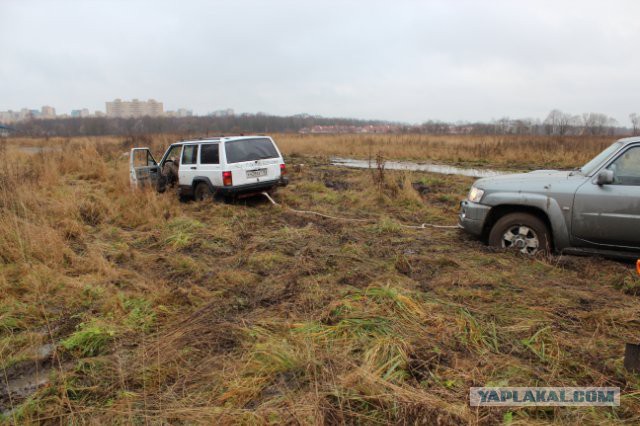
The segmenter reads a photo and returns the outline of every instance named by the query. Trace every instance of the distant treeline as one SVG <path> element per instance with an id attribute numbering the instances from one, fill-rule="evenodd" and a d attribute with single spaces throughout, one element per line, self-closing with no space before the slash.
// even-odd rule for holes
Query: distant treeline
<path id="1" fill-rule="evenodd" d="M 199 135 L 204 136 L 258 133 L 411 133 L 438 134 L 476 134 L 480 135 L 499 134 L 546 135 L 615 135 L 638 134 L 640 130 L 640 114 L 630 114 L 632 128 L 619 126 L 615 119 L 599 113 L 587 113 L 580 115 L 570 115 L 554 109 L 544 120 L 503 118 L 486 123 L 481 122 L 473 123 L 464 122 L 450 123 L 439 121 L 430 121 L 417 125 L 413 125 L 377 120 L 365 120 L 342 118 L 329 118 L 305 115 L 287 116 L 278 116 L 259 114 L 247 114 L 223 116 L 164 117 L 120 118 L 96 117 L 52 119 L 54 120 L 34 119 L 13 123 L 11 133 L 16 136 L 47 137 L 59 136 L 68 137 L 74 136 L 133 135 L 166 133 L 181 135 Z"/>
<path id="2" fill-rule="evenodd" d="M 69 118 L 50 120 L 34 119 L 11 124 L 15 135 L 39 137 L 54 136 L 90 136 L 152 134 L 166 133 L 191 135 L 195 134 L 206 135 L 238 134 L 245 133 L 277 133 L 298 132 L 303 129 L 315 126 L 353 126 L 360 127 L 387 124 L 383 121 L 317 117 L 307 116 L 275 116 L 256 114 L 245 114 L 241 115 L 217 117 L 211 116 L 173 117 L 113 118 L 102 117 Z"/>
<path id="3" fill-rule="evenodd" d="M 628 116 L 633 127 L 629 128 L 622 126 L 613 118 L 601 113 L 584 113 L 580 115 L 574 115 L 553 109 L 543 121 L 536 119 L 514 119 L 507 117 L 492 121 L 488 123 L 457 123 L 453 124 L 439 121 L 429 121 L 417 126 L 420 133 L 437 134 L 487 134 L 550 135 L 564 136 L 569 135 L 607 135 L 611 136 L 632 134 L 636 135 L 640 133 L 640 114 L 633 113 Z"/>

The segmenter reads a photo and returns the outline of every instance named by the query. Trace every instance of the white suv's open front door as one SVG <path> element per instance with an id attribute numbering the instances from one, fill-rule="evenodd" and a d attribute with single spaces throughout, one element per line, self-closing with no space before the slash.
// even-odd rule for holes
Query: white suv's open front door
<path id="1" fill-rule="evenodd" d="M 154 185 L 156 184 L 160 175 L 159 167 L 148 148 L 133 148 L 130 153 L 130 182 L 133 187 L 140 187 Z"/>

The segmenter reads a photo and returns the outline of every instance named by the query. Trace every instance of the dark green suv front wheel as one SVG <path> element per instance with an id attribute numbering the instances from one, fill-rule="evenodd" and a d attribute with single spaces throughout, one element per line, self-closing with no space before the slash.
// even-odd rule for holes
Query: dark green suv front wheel
<path id="1" fill-rule="evenodd" d="M 489 245 L 496 248 L 511 250 L 515 250 L 530 256 L 535 255 L 541 252 L 549 252 L 550 244 L 550 233 L 546 225 L 541 219 L 530 213 L 512 213 L 502 216 L 493 226 L 489 235 Z"/>

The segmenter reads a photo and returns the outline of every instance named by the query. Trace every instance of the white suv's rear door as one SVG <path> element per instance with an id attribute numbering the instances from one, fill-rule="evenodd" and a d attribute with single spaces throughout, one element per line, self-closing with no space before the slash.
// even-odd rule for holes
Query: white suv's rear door
<path id="1" fill-rule="evenodd" d="M 273 181 L 279 179 L 281 175 L 280 164 L 283 163 L 280 153 L 271 139 L 266 137 L 259 137 L 257 138 L 251 138 L 226 141 L 224 145 L 227 165 L 227 169 L 232 172 L 233 185 L 237 186 L 257 183 L 267 181 Z"/>
<path id="2" fill-rule="evenodd" d="M 185 144 L 183 147 L 182 154 L 180 159 L 179 176 L 179 186 L 192 186 L 193 179 L 198 173 L 197 157 L 198 153 L 198 144 Z"/>
<path id="3" fill-rule="evenodd" d="M 220 164 L 219 143 L 202 143 L 200 146 L 199 162 L 198 167 L 198 172 L 197 176 L 208 178 L 211 183 L 214 187 L 218 187 L 223 186 L 222 177 L 222 169 Z"/>

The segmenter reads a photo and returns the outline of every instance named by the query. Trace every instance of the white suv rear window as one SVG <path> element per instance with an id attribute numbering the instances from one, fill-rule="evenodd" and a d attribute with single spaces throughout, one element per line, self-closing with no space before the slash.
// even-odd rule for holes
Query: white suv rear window
<path id="1" fill-rule="evenodd" d="M 227 159 L 227 163 L 234 163 L 259 160 L 262 159 L 275 158 L 280 157 L 274 145 L 270 139 L 266 138 L 256 138 L 254 139 L 246 139 L 226 142 L 225 147 Z"/>

